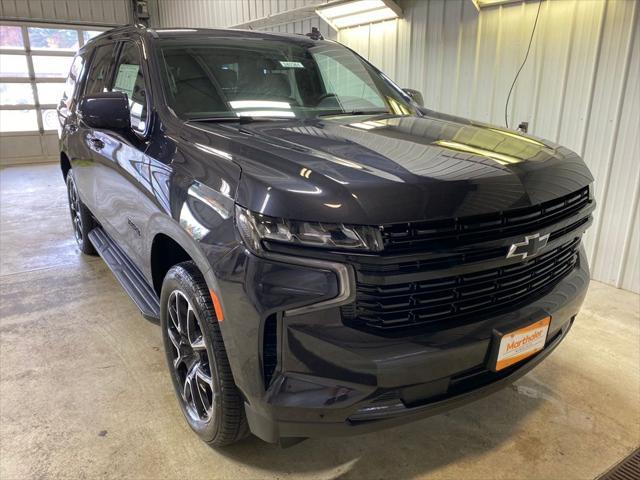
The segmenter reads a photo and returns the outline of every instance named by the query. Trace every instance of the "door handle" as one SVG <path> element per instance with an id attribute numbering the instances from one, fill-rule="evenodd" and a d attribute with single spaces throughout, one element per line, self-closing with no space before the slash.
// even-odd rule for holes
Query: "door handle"
<path id="1" fill-rule="evenodd" d="M 94 137 L 90 138 L 91 145 L 97 150 L 100 150 L 105 147 L 105 145 L 103 141 L 98 138 Z"/>

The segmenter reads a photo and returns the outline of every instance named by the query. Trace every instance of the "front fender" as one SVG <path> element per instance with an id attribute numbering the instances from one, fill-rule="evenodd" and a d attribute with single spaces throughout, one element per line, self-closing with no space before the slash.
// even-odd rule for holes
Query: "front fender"
<path id="1" fill-rule="evenodd" d="M 148 224 L 147 250 L 149 253 L 149 259 L 143 272 L 150 284 L 152 284 L 151 259 L 151 255 L 153 242 L 157 235 L 162 234 L 170 238 L 183 248 L 183 249 L 194 262 L 205 278 L 208 288 L 214 292 L 219 291 L 218 281 L 214 273 L 212 266 L 224 256 L 223 252 L 220 248 L 216 248 L 214 254 L 209 246 L 200 242 L 193 237 L 191 233 L 186 230 L 176 221 L 162 213 L 158 213 L 151 217 Z M 224 313 L 224 300 L 220 298 L 220 305 Z"/>

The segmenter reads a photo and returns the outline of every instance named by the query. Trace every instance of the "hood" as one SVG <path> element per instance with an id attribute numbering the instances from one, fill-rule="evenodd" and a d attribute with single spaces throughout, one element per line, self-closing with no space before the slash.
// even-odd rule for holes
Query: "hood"
<path id="1" fill-rule="evenodd" d="M 215 134 L 211 144 L 221 146 L 220 139 L 224 137 L 224 148 L 242 170 L 237 196 L 238 203 L 256 212 L 293 219 L 360 224 L 382 224 L 474 215 L 534 205 L 571 193 L 592 182 L 592 176 L 580 158 L 568 149 L 512 131 L 442 115 L 419 117 L 334 117 L 312 122 L 288 121 L 262 121 L 242 125 L 218 124 L 205 126 Z"/>

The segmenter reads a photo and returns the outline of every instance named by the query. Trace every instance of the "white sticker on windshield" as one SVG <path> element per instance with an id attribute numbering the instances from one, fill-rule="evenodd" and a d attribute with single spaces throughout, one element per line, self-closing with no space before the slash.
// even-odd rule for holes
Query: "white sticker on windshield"
<path id="1" fill-rule="evenodd" d="M 303 64 L 301 62 L 287 61 L 279 61 L 282 67 L 289 68 L 304 68 Z"/>

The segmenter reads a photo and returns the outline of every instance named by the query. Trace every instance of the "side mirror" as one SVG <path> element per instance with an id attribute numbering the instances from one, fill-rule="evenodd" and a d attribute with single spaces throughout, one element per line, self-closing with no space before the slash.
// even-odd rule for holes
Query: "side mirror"
<path id="1" fill-rule="evenodd" d="M 416 103 L 420 106 L 422 107 L 424 106 L 424 102 L 423 97 L 420 91 L 412 89 L 406 88 L 402 90 Z"/>
<path id="2" fill-rule="evenodd" d="M 113 130 L 127 130 L 131 128 L 130 117 L 130 112 L 127 95 L 121 92 L 109 92 L 83 96 L 78 107 L 78 112 L 81 119 L 86 125 L 92 128 L 97 128 Z"/>

